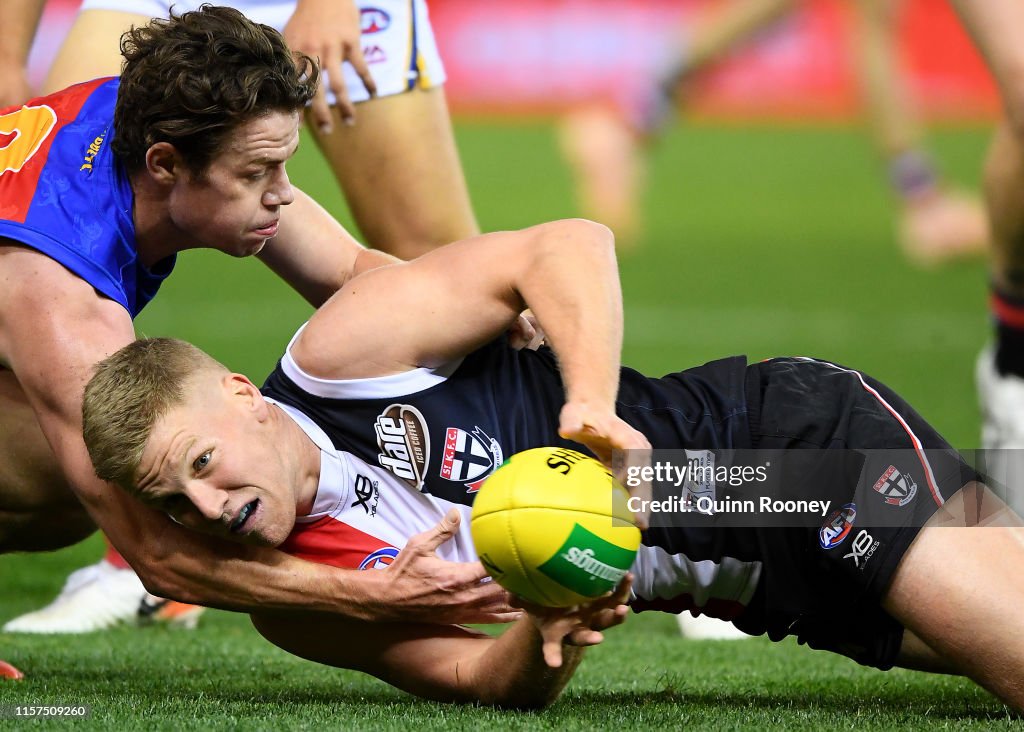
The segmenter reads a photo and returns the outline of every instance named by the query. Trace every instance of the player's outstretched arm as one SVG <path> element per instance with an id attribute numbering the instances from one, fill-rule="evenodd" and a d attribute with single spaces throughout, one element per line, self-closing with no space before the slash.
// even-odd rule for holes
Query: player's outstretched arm
<path id="1" fill-rule="evenodd" d="M 293 187 L 295 199 L 291 204 L 282 208 L 278 235 L 269 241 L 257 256 L 262 261 L 313 305 L 318 308 L 351 278 L 369 270 L 401 261 L 381 251 L 366 249 L 357 241 L 321 206 L 305 193 Z"/>
<path id="2" fill-rule="evenodd" d="M 335 613 L 365 621 L 445 623 L 457 622 L 476 623 L 506 622 L 518 615 L 509 608 L 503 591 L 495 585 L 479 583 L 486 573 L 478 563 L 454 563 L 432 558 L 412 547 L 410 556 L 393 570 L 363 572 L 304 561 L 276 550 L 242 545 L 199 534 L 176 525 L 164 515 L 140 505 L 129 496 L 104 485 L 110 499 L 99 512 L 90 509 L 110 540 L 133 566 L 148 589 L 155 594 L 195 604 L 246 612 L 265 609 Z"/>
<path id="3" fill-rule="evenodd" d="M 135 338 L 131 320 L 123 307 L 97 294 L 91 286 L 49 258 L 22 247 L 10 247 L 4 255 L 6 279 L 0 276 L 0 311 L 9 314 L 0 327 L 0 351 L 26 393 L 48 441 L 75 492 L 99 526 L 134 567 L 149 590 L 160 595 L 204 605 L 249 611 L 261 606 L 339 612 L 363 619 L 438 622 L 501 622 L 513 616 L 504 611 L 504 593 L 497 587 L 478 584 L 485 573 L 480 563 L 456 564 L 416 555 L 403 561 L 396 572 L 356 572 L 303 561 L 277 551 L 237 545 L 190 532 L 95 477 L 82 437 L 81 398 L 94 364 Z"/>
<path id="4" fill-rule="evenodd" d="M 339 617 L 262 612 L 253 616 L 254 625 L 269 641 L 290 652 L 313 661 L 363 671 L 417 696 L 445 702 L 479 703 L 508 708 L 543 708 L 554 701 L 571 677 L 581 659 L 583 647 L 600 643 L 603 639 L 602 631 L 624 622 L 630 585 L 628 577 L 613 594 L 588 605 L 565 609 L 529 607 L 527 614 L 497 638 L 464 627 L 415 624 L 369 626 Z M 458 521 L 457 514 L 445 521 Z"/>

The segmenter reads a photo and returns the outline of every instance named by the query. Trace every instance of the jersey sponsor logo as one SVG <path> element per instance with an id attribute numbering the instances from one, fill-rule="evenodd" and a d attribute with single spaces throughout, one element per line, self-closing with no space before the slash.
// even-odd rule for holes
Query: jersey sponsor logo
<path id="1" fill-rule="evenodd" d="M 363 51 L 364 59 L 367 64 L 379 64 L 387 62 L 388 57 L 384 49 L 377 45 L 370 45 L 362 49 Z"/>
<path id="2" fill-rule="evenodd" d="M 367 555 L 360 563 L 358 567 L 359 570 L 376 569 L 383 569 L 392 564 L 399 553 L 398 549 L 394 547 L 383 547 Z"/>
<path id="3" fill-rule="evenodd" d="M 36 106 L 25 106 L 4 115 L 0 116 L 0 175 L 9 172 L 19 172 L 24 166 L 38 151 L 56 124 L 57 116 L 54 110 L 45 104 Z"/>
<path id="4" fill-rule="evenodd" d="M 374 425 L 379 449 L 378 464 L 412 487 L 421 491 L 429 460 L 429 434 L 426 422 L 421 413 L 413 406 L 401 404 L 391 404 L 377 417 Z"/>
<path id="5" fill-rule="evenodd" d="M 440 477 L 446 480 L 464 483 L 467 487 L 467 493 L 476 493 L 484 481 L 503 461 L 503 452 L 498 442 L 484 433 L 478 426 L 471 432 L 459 428 L 447 427 L 440 471 Z"/>
<path id="6" fill-rule="evenodd" d="M 88 148 L 84 156 L 84 161 L 80 169 L 80 171 L 92 170 L 92 163 L 102 146 L 105 135 L 100 135 L 95 138 Z"/>
<path id="7" fill-rule="evenodd" d="M 861 570 L 875 552 L 880 544 L 880 542 L 876 540 L 865 530 L 861 530 L 852 542 L 850 546 L 851 551 L 843 556 L 844 559 L 853 559 L 855 567 Z"/>
<path id="8" fill-rule="evenodd" d="M 819 531 L 819 542 L 822 548 L 827 550 L 832 549 L 842 544 L 851 532 L 857 513 L 855 503 L 848 503 L 831 514 Z"/>
<path id="9" fill-rule="evenodd" d="M 911 477 L 905 473 L 901 473 L 895 466 L 890 465 L 872 488 L 884 498 L 885 503 L 902 507 L 911 501 L 916 495 L 918 487 Z"/>
<path id="10" fill-rule="evenodd" d="M 379 499 L 379 482 L 373 481 L 366 476 L 360 474 L 355 477 L 353 489 L 356 500 L 350 504 L 350 508 L 362 507 L 365 513 L 372 517 L 376 516 Z"/>
<path id="11" fill-rule="evenodd" d="M 368 35 L 380 32 L 385 30 L 391 25 L 391 19 L 389 14 L 383 9 L 372 7 L 361 8 L 360 18 L 361 20 L 361 34 Z"/>

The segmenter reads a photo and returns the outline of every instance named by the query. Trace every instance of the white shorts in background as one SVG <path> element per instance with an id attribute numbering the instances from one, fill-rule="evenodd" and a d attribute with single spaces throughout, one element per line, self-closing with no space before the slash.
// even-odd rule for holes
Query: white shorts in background
<path id="1" fill-rule="evenodd" d="M 445 75 L 430 23 L 425 0 L 356 0 L 361 12 L 363 54 L 376 85 L 378 96 L 388 96 L 418 88 L 430 88 L 444 84 Z M 83 0 L 80 11 L 95 9 L 135 13 L 152 17 L 167 17 L 171 7 L 178 14 L 197 8 L 208 0 Z M 217 4 L 235 8 L 252 20 L 282 31 L 295 8 L 295 0 L 217 0 Z M 348 62 L 343 67 L 348 94 L 353 102 L 365 101 L 369 97 L 362 82 Z M 322 80 L 330 102 L 335 102 L 328 86 L 325 73 Z"/>

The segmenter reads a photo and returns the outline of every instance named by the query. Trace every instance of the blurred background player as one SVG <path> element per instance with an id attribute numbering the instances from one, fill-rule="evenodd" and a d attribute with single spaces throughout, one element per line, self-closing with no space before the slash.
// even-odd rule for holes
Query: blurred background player
<path id="1" fill-rule="evenodd" d="M 983 56 L 997 84 L 1003 104 L 1003 114 L 996 127 L 985 163 L 983 176 L 985 201 L 992 228 L 992 248 L 990 274 L 990 304 L 994 326 L 994 342 L 980 354 L 976 374 L 983 420 L 982 446 L 986 451 L 988 473 L 1008 488 L 1008 502 L 1019 512 L 1023 506 L 1024 448 L 1024 42 L 1024 6 L 1014 0 L 987 0 L 983 3 L 953 0 L 953 5 Z"/>
<path id="2" fill-rule="evenodd" d="M 28 77 L 28 59 L 34 33 L 42 13 L 44 2 L 37 0 L 11 0 L 0 4 L 0 28 L 4 28 L 5 40 L 0 46 L 0 91 L 0 108 L 23 102 L 33 96 Z"/>
<path id="3" fill-rule="evenodd" d="M 625 245 L 635 244 L 641 235 L 641 200 L 645 186 L 648 146 L 655 142 L 693 81 L 742 46 L 758 38 L 759 33 L 804 4 L 798 0 L 736 0 L 712 12 L 680 41 L 642 94 L 628 95 L 612 104 L 587 105 L 565 115 L 561 123 L 560 144 L 574 174 L 578 204 L 585 215 L 610 225 Z M 856 21 L 851 51 L 855 50 L 872 136 L 887 169 L 889 183 L 900 207 L 897 237 L 904 252 L 915 263 L 927 265 L 984 252 L 988 239 L 988 227 L 980 201 L 945 184 L 930 155 L 923 147 L 922 135 L 909 95 L 903 84 L 896 44 L 899 0 L 865 0 L 851 3 Z"/>
<path id="4" fill-rule="evenodd" d="M 453 136 L 444 90 L 445 73 L 436 48 L 425 0 L 228 0 L 216 4 L 237 8 L 253 20 L 281 30 L 291 49 L 319 59 L 324 75 L 318 95 L 307 111 L 308 127 L 341 188 L 365 244 L 407 260 L 441 245 L 479 233 Z M 126 561 L 110 545 L 103 560 L 71 573 L 58 597 L 48 606 L 9 621 L 3 628 L 9 632 L 76 633 L 102 629 L 136 617 L 194 624 L 200 609 L 148 596 Z M 87 79 L 118 75 L 121 66 L 120 39 L 123 32 L 157 17 L 167 17 L 171 5 L 177 14 L 199 7 L 200 0 L 85 0 L 49 71 L 41 93 L 50 93 Z M 26 58 L 45 0 L 5 0 L 0 8 L 0 25 L 9 35 L 1 56 L 12 73 L 0 87 L 0 107 L 27 100 Z"/>

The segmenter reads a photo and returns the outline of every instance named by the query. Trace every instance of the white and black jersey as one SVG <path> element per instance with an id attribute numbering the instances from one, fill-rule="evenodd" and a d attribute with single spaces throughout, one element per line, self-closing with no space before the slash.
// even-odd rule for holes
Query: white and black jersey
<path id="1" fill-rule="evenodd" d="M 623 367 L 616 409 L 619 416 L 646 435 L 655 449 L 711 451 L 735 449 L 822 450 L 864 448 L 869 456 L 857 463 L 855 474 L 830 486 L 794 475 L 795 489 L 805 495 L 846 496 L 820 525 L 795 527 L 684 525 L 654 526 L 646 531 L 634 565 L 632 609 L 703 613 L 733 621 L 741 630 L 778 640 L 790 634 L 813 647 L 841 652 L 860 662 L 887 669 L 895 661 L 903 630 L 879 605 L 889 581 L 924 520 L 973 476 L 969 468 L 923 418 L 887 388 L 859 372 L 812 359 L 776 359 L 748 366 L 744 358 L 736 356 L 655 379 Z M 322 450 L 321 478 L 312 514 L 300 517 L 283 550 L 314 561 L 361 569 L 388 566 L 412 535 L 432 528 L 453 505 L 464 513 L 460 533 L 437 552 L 444 560 L 475 561 L 469 529 L 470 506 L 483 480 L 510 455 L 538 446 L 584 447 L 561 439 L 556 432 L 564 397 L 556 360 L 552 351 L 514 351 L 502 337 L 452 364 L 377 378 L 323 381 L 303 372 L 288 351 L 268 379 L 263 393 L 290 415 Z M 865 517 L 887 512 L 897 520 L 874 526 Z M 908 460 L 889 465 L 886 450 L 903 451 Z M 934 465 L 926 450 L 941 452 Z"/>
<path id="2" fill-rule="evenodd" d="M 302 557 L 339 566 L 368 568 L 388 565 L 409 537 L 436 524 L 451 506 L 459 506 L 465 515 L 462 534 L 440 548 L 443 558 L 461 561 L 476 560 L 469 533 L 469 508 L 483 480 L 510 455 L 538 446 L 566 446 L 586 452 L 584 447 L 558 437 L 557 427 L 564 396 L 555 357 L 549 349 L 516 351 L 502 337 L 454 363 L 435 369 L 419 369 L 391 376 L 353 380 L 322 380 L 305 374 L 288 351 L 262 388 L 265 395 L 291 415 L 322 450 L 322 472 L 313 514 L 301 518 L 284 549 Z M 617 410 L 621 417 L 648 436 L 655 447 L 743 448 L 751 445 L 746 415 L 747 368 L 744 358 L 734 357 L 662 378 L 650 378 L 623 368 Z M 634 568 L 635 610 L 653 603 L 660 609 L 704 611 L 728 618 L 737 617 L 753 594 L 760 569 L 752 548 L 738 553 L 710 530 L 696 530 L 686 537 L 648 532 Z"/>

